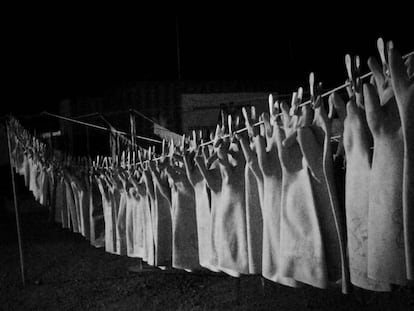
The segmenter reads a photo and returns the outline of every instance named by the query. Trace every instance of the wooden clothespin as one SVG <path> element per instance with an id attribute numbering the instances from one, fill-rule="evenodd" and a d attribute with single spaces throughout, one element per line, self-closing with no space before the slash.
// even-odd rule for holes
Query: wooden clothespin
<path id="1" fill-rule="evenodd" d="M 102 162 L 103 167 L 104 167 L 108 169 L 108 158 L 105 156 L 103 160 L 103 164 Z"/>
<path id="2" fill-rule="evenodd" d="M 191 135 L 191 137 L 186 137 L 186 139 L 188 142 L 188 148 L 191 149 L 195 149 L 197 144 L 197 134 L 195 130 L 192 130 Z"/>
<path id="3" fill-rule="evenodd" d="M 175 151 L 174 143 L 172 138 L 171 138 L 168 148 L 169 149 L 168 152 L 168 156 L 170 164 L 171 165 L 173 165 L 173 158 Z"/>
<path id="4" fill-rule="evenodd" d="M 125 168 L 125 151 L 122 151 L 122 153 L 120 159 L 120 163 L 118 163 L 118 166 L 122 166 L 120 167 Z"/>
<path id="5" fill-rule="evenodd" d="M 171 137 L 169 148 L 169 157 L 172 158 L 174 154 L 175 148 L 174 142 L 172 138 Z"/>
<path id="6" fill-rule="evenodd" d="M 229 114 L 227 120 L 229 133 L 230 137 L 233 135 L 233 127 L 232 120 L 232 116 L 233 115 Z"/>
<path id="7" fill-rule="evenodd" d="M 181 150 L 184 151 L 185 149 L 185 145 L 186 135 L 184 134 L 182 135 L 181 144 Z"/>
<path id="8" fill-rule="evenodd" d="M 149 147 L 148 148 L 148 153 L 147 151 L 148 156 L 148 160 L 151 161 L 152 157 L 152 150 L 151 146 Z"/>
<path id="9" fill-rule="evenodd" d="M 311 104 L 313 108 L 316 108 L 320 106 L 321 102 L 321 97 L 320 95 L 322 87 L 322 83 L 318 83 L 317 87 L 316 85 L 315 87 L 315 77 L 313 72 L 311 72 L 309 76 L 310 93 L 311 97 Z"/>
<path id="10" fill-rule="evenodd" d="M 314 73 L 312 71 L 309 76 L 309 80 L 310 90 L 311 99 L 310 99 L 312 104 L 314 103 L 316 99 L 315 96 L 315 89 L 314 85 L 315 81 Z"/>
<path id="11" fill-rule="evenodd" d="M 381 60 L 383 68 L 383 74 L 388 77 L 390 76 L 389 69 L 387 62 L 387 57 L 386 59 L 387 53 L 385 53 L 385 46 L 384 42 L 382 38 L 378 38 L 377 43 L 377 48 L 380 55 Z"/>
<path id="12" fill-rule="evenodd" d="M 162 139 L 162 148 L 161 155 L 163 158 L 166 154 L 166 140 L 164 139 Z"/>
<path id="13" fill-rule="evenodd" d="M 199 132 L 199 140 L 202 140 L 203 139 L 203 135 L 204 133 L 203 129 L 200 129 Z M 197 145 L 197 142 L 196 143 Z"/>
<path id="14" fill-rule="evenodd" d="M 354 94 L 358 92 L 361 92 L 360 71 L 360 58 L 357 54 L 353 59 L 348 53 L 346 56 L 345 54 L 345 62 L 348 78 L 350 85 L 351 92 Z"/>

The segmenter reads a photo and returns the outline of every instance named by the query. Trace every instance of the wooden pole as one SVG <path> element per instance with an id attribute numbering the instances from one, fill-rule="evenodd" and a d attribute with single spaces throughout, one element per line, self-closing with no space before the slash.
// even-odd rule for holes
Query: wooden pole
<path id="1" fill-rule="evenodd" d="M 7 124 L 6 126 L 7 138 L 8 142 L 9 158 L 10 162 L 11 176 L 13 192 L 14 205 L 16 222 L 17 234 L 19 251 L 20 261 L 20 266 L 22 282 L 23 286 L 26 286 L 25 275 L 24 256 L 21 236 L 21 232 L 20 221 L 18 205 L 17 201 L 16 188 L 14 174 L 12 164 L 12 156 L 9 128 Z"/>

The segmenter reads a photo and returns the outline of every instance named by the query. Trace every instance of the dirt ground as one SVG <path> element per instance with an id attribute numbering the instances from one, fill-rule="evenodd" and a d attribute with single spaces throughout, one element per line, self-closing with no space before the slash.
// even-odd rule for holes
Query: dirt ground
<path id="1" fill-rule="evenodd" d="M 337 310 L 414 310 L 414 293 L 406 288 L 397 289 L 391 293 L 373 293 L 359 290 L 347 295 L 342 295 L 339 289 L 321 290 L 309 287 L 298 289 L 288 288 L 266 281 L 263 292 L 260 276 L 242 277 L 239 283 L 233 278 L 222 275 L 203 273 L 193 274 L 177 271 L 168 272 L 159 270 L 139 274 L 128 272 L 128 267 L 136 264 L 138 260 L 105 253 L 103 249 L 94 248 L 78 234 L 72 233 L 47 222 L 47 211 L 36 203 L 23 187 L 19 187 L 19 201 L 21 212 L 27 280 L 26 288 L 22 288 L 20 280 L 19 259 L 14 216 L 11 198 L 5 199 L 0 217 L 0 310 Z"/>

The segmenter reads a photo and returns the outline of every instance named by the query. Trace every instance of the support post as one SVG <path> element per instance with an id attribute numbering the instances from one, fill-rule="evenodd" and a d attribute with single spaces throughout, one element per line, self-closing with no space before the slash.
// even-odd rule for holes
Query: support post
<path id="1" fill-rule="evenodd" d="M 22 282 L 23 286 L 27 285 L 26 284 L 25 277 L 25 273 L 24 258 L 22 242 L 21 235 L 20 219 L 16 192 L 15 178 L 12 165 L 12 155 L 10 139 L 10 134 L 9 127 L 10 126 L 6 125 L 7 138 L 8 144 L 9 156 L 11 175 L 12 185 L 13 191 L 14 207 L 15 211 L 16 225 L 18 242 L 19 252 L 20 262 L 20 266 Z"/>

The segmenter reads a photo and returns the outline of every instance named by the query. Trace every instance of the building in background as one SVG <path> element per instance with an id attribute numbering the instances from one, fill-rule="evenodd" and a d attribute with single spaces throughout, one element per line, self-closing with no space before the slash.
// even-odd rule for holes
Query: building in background
<path id="1" fill-rule="evenodd" d="M 100 98 L 78 98 L 61 102 L 59 109 L 60 114 L 103 126 L 109 126 L 98 116 L 92 114 L 99 113 L 104 115 L 106 120 L 116 128 L 129 133 L 129 109 L 135 109 L 167 129 L 179 134 L 188 133 L 192 130 L 204 129 L 209 130 L 215 127 L 219 118 L 221 108 L 229 112 L 239 109 L 243 106 L 256 106 L 259 112 L 267 108 L 267 97 L 269 93 L 273 93 L 278 84 L 274 81 L 180 81 L 166 81 L 162 82 L 137 82 L 108 90 Z M 60 128 L 66 141 L 65 150 L 76 155 L 85 155 L 88 135 L 92 155 L 109 153 L 109 133 L 76 125 L 72 125 L 62 120 Z M 136 134 L 148 137 L 156 138 L 152 121 L 136 116 Z M 144 141 L 138 141 L 143 147 L 147 147 L 148 143 Z"/>

